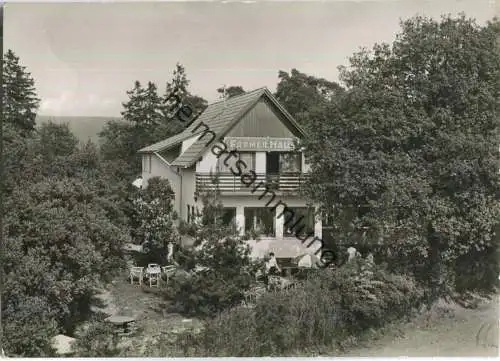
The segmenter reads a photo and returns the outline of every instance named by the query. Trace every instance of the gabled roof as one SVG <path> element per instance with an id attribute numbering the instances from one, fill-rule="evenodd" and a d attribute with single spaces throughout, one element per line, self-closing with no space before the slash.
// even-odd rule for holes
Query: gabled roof
<path id="1" fill-rule="evenodd" d="M 260 99 L 264 96 L 270 100 L 283 115 L 300 134 L 305 135 L 304 131 L 300 127 L 290 114 L 282 107 L 267 88 L 260 88 L 225 100 L 210 104 L 200 116 L 184 131 L 177 135 L 139 150 L 140 153 L 158 152 L 173 147 L 194 136 L 199 135 L 206 130 L 203 126 L 195 131 L 192 131 L 202 122 L 221 139 L 247 112 L 255 106 Z M 172 165 L 182 167 L 188 167 L 198 160 L 199 158 L 211 144 L 207 145 L 208 139 L 197 140 L 176 159 L 172 163 Z"/>

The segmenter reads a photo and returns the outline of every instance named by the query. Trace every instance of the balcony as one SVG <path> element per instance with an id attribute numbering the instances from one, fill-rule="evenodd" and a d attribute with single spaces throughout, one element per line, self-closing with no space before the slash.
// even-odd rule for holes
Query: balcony
<path id="1" fill-rule="evenodd" d="M 264 184 L 258 187 L 257 193 L 263 191 L 265 187 L 278 193 L 298 193 L 300 187 L 305 181 L 308 175 L 301 173 L 283 173 L 278 175 L 264 174 L 257 174 L 257 178 L 253 184 L 249 187 L 241 181 L 241 177 L 237 177 L 230 173 L 221 173 L 217 174 L 203 173 L 196 173 L 196 192 L 200 193 L 208 191 L 213 191 L 218 190 L 223 194 L 229 194 L 233 193 L 244 194 L 251 194 L 253 189 L 262 182 Z M 247 182 L 251 181 L 248 178 Z"/>

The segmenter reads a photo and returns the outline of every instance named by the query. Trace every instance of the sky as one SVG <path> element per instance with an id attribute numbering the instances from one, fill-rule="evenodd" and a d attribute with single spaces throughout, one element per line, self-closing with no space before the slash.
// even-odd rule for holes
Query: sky
<path id="1" fill-rule="evenodd" d="M 185 66 L 191 92 L 213 102 L 219 97 L 216 89 L 224 85 L 241 85 L 246 91 L 266 86 L 273 92 L 277 86 L 279 69 L 289 72 L 293 67 L 308 74 L 336 81 L 338 76 L 338 65 L 348 65 L 348 58 L 362 47 L 372 47 L 374 43 L 392 42 L 399 29 L 399 21 L 418 14 L 438 18 L 443 14 L 457 15 L 460 11 L 482 23 L 495 16 L 495 0 L 409 0 L 373 1 L 276 2 L 205 2 L 41 3 L 9 3 L 5 5 L 4 20 L 4 50 L 11 49 L 20 57 L 22 63 L 33 76 L 41 103 L 39 114 L 57 116 L 120 116 L 123 102 L 127 100 L 126 91 L 133 87 L 134 81 L 155 81 L 162 93 L 178 61 Z"/>

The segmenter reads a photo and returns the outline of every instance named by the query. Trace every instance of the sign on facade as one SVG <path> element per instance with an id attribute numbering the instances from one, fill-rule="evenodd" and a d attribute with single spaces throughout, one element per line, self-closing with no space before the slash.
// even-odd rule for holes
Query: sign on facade
<path id="1" fill-rule="evenodd" d="M 225 142 L 231 150 L 244 151 L 293 151 L 295 147 L 294 143 L 295 139 L 293 138 L 273 138 L 269 137 L 265 138 L 257 137 L 225 137 Z"/>

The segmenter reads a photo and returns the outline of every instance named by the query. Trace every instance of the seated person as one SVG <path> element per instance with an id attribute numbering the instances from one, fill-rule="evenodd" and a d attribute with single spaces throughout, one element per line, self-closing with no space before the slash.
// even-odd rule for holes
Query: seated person
<path id="1" fill-rule="evenodd" d="M 270 258 L 269 259 L 266 263 L 266 273 L 269 275 L 277 275 L 281 274 L 281 270 L 278 264 L 274 253 L 272 251 L 269 255 Z"/>

